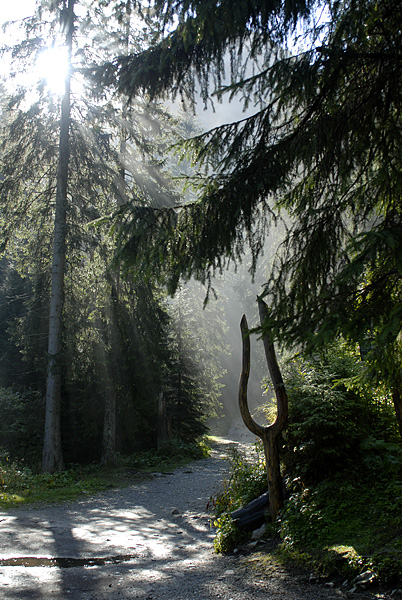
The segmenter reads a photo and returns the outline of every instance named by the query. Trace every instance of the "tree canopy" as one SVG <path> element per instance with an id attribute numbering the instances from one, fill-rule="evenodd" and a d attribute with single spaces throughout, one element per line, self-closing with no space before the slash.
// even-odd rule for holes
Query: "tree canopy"
<path id="1" fill-rule="evenodd" d="M 250 112 L 241 121 L 225 124 L 184 143 L 196 162 L 205 167 L 205 178 L 198 181 L 198 200 L 177 209 L 171 208 L 143 213 L 129 205 L 127 221 L 121 236 L 121 257 L 138 272 L 158 271 L 174 291 L 181 277 L 196 277 L 206 282 L 232 259 L 240 259 L 247 243 L 252 249 L 254 271 L 271 225 L 282 215 L 288 227 L 263 293 L 270 307 L 269 326 L 282 343 L 313 347 L 340 332 L 358 341 L 370 337 L 370 351 L 385 375 L 385 363 L 395 365 L 402 310 L 401 297 L 401 104 L 401 4 L 396 0 L 365 0 L 313 2 L 235 2 L 200 1 L 161 1 L 154 4 L 166 22 L 164 40 L 143 52 L 116 58 L 97 73 L 103 83 L 114 84 L 131 96 L 145 88 L 153 97 L 171 93 L 193 101 L 198 87 L 204 100 L 226 94 L 242 98 Z M 224 65 L 230 64 L 230 83 L 223 84 Z M 401 380 L 398 366 L 391 377 Z M 147 248 L 147 256 L 139 252 L 138 248 Z M 388 351 L 393 360 L 383 361 Z"/>
<path id="2" fill-rule="evenodd" d="M 126 452 L 157 443 L 156 418 L 158 397 L 169 390 L 167 413 L 170 419 L 177 406 L 187 410 L 184 428 L 182 413 L 172 422 L 169 434 L 190 442 L 205 430 L 205 418 L 216 406 L 219 393 L 219 368 L 207 353 L 207 343 L 199 353 L 193 339 L 192 360 L 183 358 L 186 329 L 180 318 L 181 332 L 176 331 L 175 304 L 166 302 L 165 293 L 156 283 L 126 280 L 118 267 L 111 265 L 115 236 L 105 228 L 106 216 L 120 207 L 129 196 L 139 205 L 159 206 L 168 203 L 177 195 L 165 162 L 169 161 L 165 149 L 174 137 L 177 122 L 161 105 L 140 94 L 127 107 L 121 97 L 107 93 L 98 96 L 81 75 L 87 61 L 104 60 L 119 47 L 123 53 L 130 42 L 140 49 L 148 36 L 153 37 L 158 29 L 148 20 L 144 25 L 130 9 L 130 2 L 113 11 L 75 0 L 56 2 L 41 1 L 34 15 L 21 22 L 22 39 L 12 47 L 2 46 L 0 52 L 11 56 L 10 75 L 0 89 L 0 223 L 1 229 L 0 250 L 2 282 L 0 293 L 3 321 L 0 330 L 0 385 L 21 390 L 29 404 L 28 385 L 35 394 L 44 389 L 47 364 L 49 377 L 58 377 L 55 403 L 36 413 L 35 427 L 41 427 L 44 413 L 53 417 L 43 470 L 53 471 L 63 467 L 62 449 L 69 461 L 97 459 L 102 446 L 102 461 L 111 462 L 117 450 Z M 58 32 L 68 16 L 71 86 L 58 96 L 44 82 L 30 76 L 44 48 L 65 42 L 66 32 Z M 57 351 L 45 350 L 50 330 L 49 305 L 54 297 L 57 308 Z M 52 241 L 55 240 L 59 273 L 58 294 L 52 292 Z M 198 364 L 204 363 L 201 377 Z M 60 182 L 64 191 L 60 199 Z"/>

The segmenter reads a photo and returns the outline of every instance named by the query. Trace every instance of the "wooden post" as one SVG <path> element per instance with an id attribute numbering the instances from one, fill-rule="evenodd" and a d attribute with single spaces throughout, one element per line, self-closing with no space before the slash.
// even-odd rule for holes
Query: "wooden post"
<path id="1" fill-rule="evenodd" d="M 250 345 L 249 332 L 246 318 L 243 314 L 240 327 L 242 335 L 243 347 L 242 370 L 239 385 L 239 405 L 242 418 L 248 429 L 262 440 L 266 459 L 267 479 L 270 504 L 270 510 L 272 521 L 276 520 L 279 511 L 283 505 L 282 479 L 280 474 L 279 445 L 280 435 L 286 424 L 288 415 L 288 403 L 286 391 L 277 361 L 273 342 L 266 333 L 263 340 L 267 363 L 277 400 L 277 416 L 274 422 L 268 426 L 262 426 L 255 422 L 250 413 L 247 398 L 247 387 L 250 370 Z M 258 298 L 261 325 L 263 325 L 267 312 L 267 307 L 264 301 Z"/>

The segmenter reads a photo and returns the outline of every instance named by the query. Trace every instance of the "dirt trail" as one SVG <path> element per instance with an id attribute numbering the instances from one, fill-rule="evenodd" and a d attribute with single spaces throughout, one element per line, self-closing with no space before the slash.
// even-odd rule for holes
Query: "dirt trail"
<path id="1" fill-rule="evenodd" d="M 213 553 L 213 534 L 206 509 L 209 498 L 218 487 L 228 467 L 227 461 L 223 460 L 232 441 L 228 439 L 217 445 L 210 459 L 196 462 L 171 474 L 155 474 L 151 480 L 134 483 L 125 489 L 115 490 L 73 503 L 34 509 L 0 512 L 0 559 L 14 559 L 14 566 L 0 566 L 0 599 L 20 599 L 129 600 L 136 598 L 151 600 L 213 600 L 265 600 L 272 598 L 295 600 L 333 599 L 347 597 L 339 591 L 311 583 L 304 577 L 296 579 L 279 568 L 261 577 L 242 566 L 241 558 L 235 556 L 223 557 Z M 241 430 L 232 432 L 238 440 L 243 436 Z M 242 442 L 250 442 L 250 437 L 244 436 Z"/>

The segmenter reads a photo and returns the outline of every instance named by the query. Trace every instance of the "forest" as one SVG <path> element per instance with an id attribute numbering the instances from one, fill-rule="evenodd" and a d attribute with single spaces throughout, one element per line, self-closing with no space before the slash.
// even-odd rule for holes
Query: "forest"
<path id="1" fill-rule="evenodd" d="M 246 424 L 263 442 L 254 461 L 234 454 L 231 477 L 214 501 L 217 551 L 229 552 L 243 539 L 230 514 L 267 490 L 271 498 L 272 533 L 281 537 L 286 555 L 343 555 L 349 567 L 359 565 L 384 581 L 402 580 L 402 306 L 401 29 L 402 7 L 399 0 L 230 1 L 226 0 L 37 0 L 31 16 L 4 24 L 1 46 L 0 117 L 0 462 L 4 499 L 18 488 L 18 477 L 55 476 L 90 465 L 112 467 L 142 456 L 202 457 L 210 434 L 222 434 L 241 413 Z M 341 550 L 336 531 L 360 502 L 371 509 L 370 518 L 361 507 L 361 518 L 376 520 L 357 555 Z M 268 347 L 278 356 L 279 379 L 273 378 Z M 362 524 L 353 519 L 352 539 Z M 272 498 L 282 486 L 274 513 Z M 318 527 L 328 520 L 327 537 Z"/>

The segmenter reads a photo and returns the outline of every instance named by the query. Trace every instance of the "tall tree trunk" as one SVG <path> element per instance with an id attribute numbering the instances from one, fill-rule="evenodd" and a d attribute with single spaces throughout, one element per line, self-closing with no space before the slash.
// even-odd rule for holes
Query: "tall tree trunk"
<path id="1" fill-rule="evenodd" d="M 62 99 L 60 123 L 59 156 L 57 180 L 52 267 L 48 347 L 48 368 L 47 373 L 46 396 L 45 428 L 42 467 L 43 472 L 52 472 L 64 469 L 61 441 L 61 374 L 62 326 L 64 295 L 64 284 L 66 241 L 66 224 L 68 172 L 70 149 L 70 96 L 72 43 L 74 24 L 74 0 L 68 0 L 67 9 L 63 11 L 65 28 L 65 41 L 69 58 L 69 68 L 65 84 L 65 91 Z"/>
<path id="2" fill-rule="evenodd" d="M 277 418 L 271 425 L 264 427 L 255 422 L 250 413 L 247 398 L 247 387 L 250 369 L 250 345 L 249 332 L 246 318 L 244 314 L 241 323 L 241 329 L 243 344 L 243 350 L 242 369 L 239 386 L 239 405 L 242 418 L 248 429 L 262 440 L 265 454 L 271 518 L 275 521 L 283 504 L 282 481 L 280 472 L 279 449 L 280 435 L 286 424 L 288 413 L 288 403 L 286 391 L 277 361 L 274 346 L 268 335 L 264 336 L 263 340 L 267 363 L 277 400 Z M 267 313 L 266 303 L 258 299 L 261 325 L 264 321 Z"/>
<path id="3" fill-rule="evenodd" d="M 103 323 L 104 333 L 104 343 L 106 349 L 110 344 L 110 350 L 105 352 L 105 359 L 104 366 L 107 376 L 107 380 L 104 399 L 104 413 L 102 447 L 102 455 L 101 460 L 103 464 L 114 464 L 116 461 L 116 418 L 117 396 L 117 385 L 116 374 L 119 368 L 119 358 L 124 347 L 124 337 L 120 329 L 118 308 L 119 298 L 117 289 L 118 281 L 115 285 L 111 272 L 105 275 L 111 286 L 110 303 L 110 316 L 109 323 Z"/>
<path id="4" fill-rule="evenodd" d="M 392 391 L 392 395 L 393 401 L 396 417 L 398 427 L 401 438 L 402 438 L 402 398 L 399 387 L 394 387 Z"/>
<path id="5" fill-rule="evenodd" d="M 168 421 L 166 405 L 166 398 L 163 392 L 161 392 L 158 397 L 157 427 L 157 450 L 161 449 L 166 445 L 170 438 L 169 433 Z"/>
<path id="6" fill-rule="evenodd" d="M 116 345 L 120 344 L 123 349 L 123 336 L 117 334 L 119 319 L 117 308 L 119 300 L 119 270 L 114 273 L 115 281 L 111 272 L 106 275 L 111 285 L 111 296 L 110 300 L 111 304 L 110 335 L 112 351 L 106 359 L 109 363 L 105 366 L 109 370 L 108 383 L 108 389 L 105 396 L 102 447 L 102 456 L 101 460 L 103 464 L 114 464 L 116 461 L 116 418 L 117 400 L 116 381 L 114 375 L 117 366 L 114 357 L 117 351 Z M 125 162 L 127 158 L 126 124 L 127 114 L 127 106 L 124 102 L 122 109 L 122 125 L 120 133 L 120 157 L 121 165 L 119 171 L 119 195 L 117 199 L 119 205 L 123 205 L 126 201 L 126 173 Z M 130 29 L 131 4 L 127 1 L 126 8 L 125 39 L 124 44 L 125 54 L 128 54 Z M 113 365 L 109 364 L 112 360 Z"/>
<path id="7" fill-rule="evenodd" d="M 102 463 L 106 465 L 113 465 L 116 461 L 116 390 L 113 379 L 113 377 L 109 379 L 109 383 L 105 398 L 104 411 L 104 421 L 102 445 Z"/>

